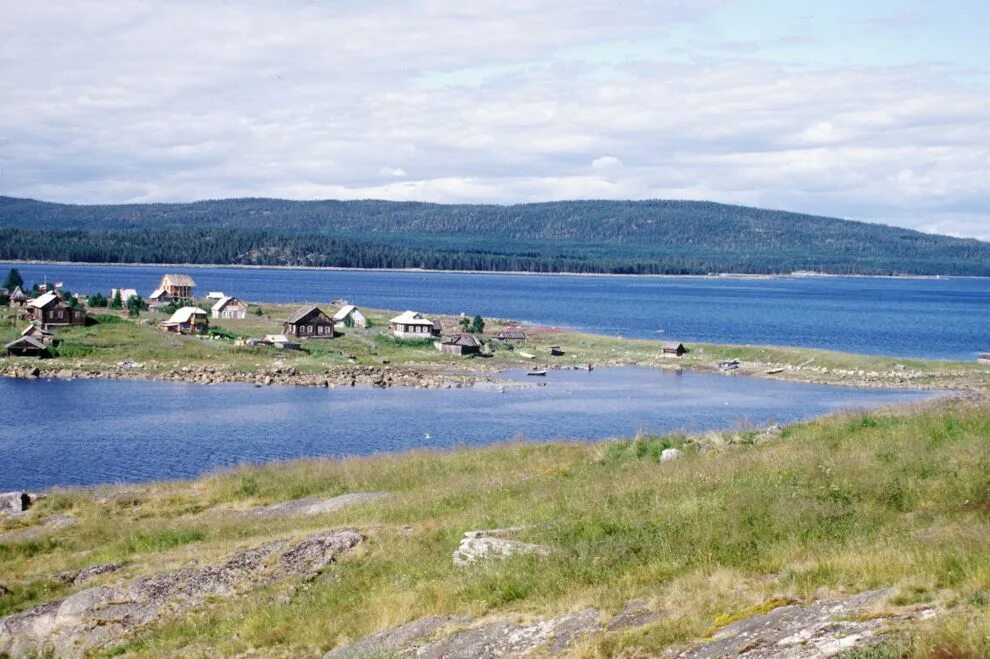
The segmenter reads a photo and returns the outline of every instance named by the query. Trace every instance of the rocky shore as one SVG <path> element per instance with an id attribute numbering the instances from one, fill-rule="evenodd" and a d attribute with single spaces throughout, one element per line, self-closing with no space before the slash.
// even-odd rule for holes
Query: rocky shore
<path id="1" fill-rule="evenodd" d="M 252 371 L 238 371 L 223 366 L 195 365 L 168 367 L 153 363 L 122 362 L 111 367 L 101 366 L 96 367 L 82 363 L 70 365 L 42 361 L 22 362 L 0 364 L 0 377 L 25 378 L 92 379 L 127 379 L 183 382 L 205 384 L 232 382 L 260 386 L 287 385 L 334 388 L 363 385 L 384 388 L 399 386 L 426 388 L 460 388 L 482 382 L 495 382 L 497 378 L 485 374 L 455 373 L 411 366 L 332 366 L 317 372 L 302 372 L 293 366 L 275 365 Z"/>

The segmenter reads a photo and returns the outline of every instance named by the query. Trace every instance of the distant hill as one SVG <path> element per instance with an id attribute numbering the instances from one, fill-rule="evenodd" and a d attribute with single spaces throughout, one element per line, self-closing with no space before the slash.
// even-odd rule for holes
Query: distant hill
<path id="1" fill-rule="evenodd" d="M 655 274 L 774 273 L 810 270 L 840 274 L 990 275 L 990 243 L 928 234 L 881 225 L 779 211 L 695 201 L 567 201 L 503 206 L 376 201 L 295 201 L 253 198 L 174 204 L 71 205 L 0 196 L 0 259 L 49 259 L 94 262 L 168 262 L 359 267 L 592 272 Z"/>

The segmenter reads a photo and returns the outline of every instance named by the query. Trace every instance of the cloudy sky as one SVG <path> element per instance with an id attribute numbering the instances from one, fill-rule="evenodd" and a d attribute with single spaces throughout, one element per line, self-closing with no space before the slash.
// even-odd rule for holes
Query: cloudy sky
<path id="1" fill-rule="evenodd" d="M 294 2 L 28 2 L 0 0 L 0 194 L 80 203 L 188 200 L 237 196 L 273 196 L 289 198 L 374 198 L 505 203 L 576 198 L 658 198 L 705 199 L 875 221 L 990 240 L 990 3 L 984 1 L 842 0 L 782 3 L 777 0 L 588 0 L 575 2 L 465 0 Z"/>

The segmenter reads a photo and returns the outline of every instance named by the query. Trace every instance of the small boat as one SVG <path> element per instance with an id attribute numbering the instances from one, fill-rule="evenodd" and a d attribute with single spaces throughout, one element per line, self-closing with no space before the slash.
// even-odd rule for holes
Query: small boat
<path id="1" fill-rule="evenodd" d="M 547 374 L 547 370 L 533 370 L 527 372 L 528 377 L 529 376 L 546 376 Z"/>
<path id="2" fill-rule="evenodd" d="M 526 359 L 534 359 L 535 357 L 536 356 L 532 354 L 527 352 L 522 351 L 518 351 L 518 354 L 522 357 Z"/>
<path id="3" fill-rule="evenodd" d="M 979 355 L 977 360 L 979 363 L 990 364 L 990 353 L 984 353 Z"/>
<path id="4" fill-rule="evenodd" d="M 551 356 L 563 356 L 564 352 L 560 346 L 550 346 L 549 351 Z"/>

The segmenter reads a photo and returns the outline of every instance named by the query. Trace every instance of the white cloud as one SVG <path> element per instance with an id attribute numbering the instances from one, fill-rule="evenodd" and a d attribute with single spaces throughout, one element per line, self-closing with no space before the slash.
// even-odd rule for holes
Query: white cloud
<path id="1" fill-rule="evenodd" d="M 614 3 L 598 0 L 567 7 L 555 2 L 427 0 L 423 2 L 82 4 L 0 2 L 0 193 L 70 202 L 117 202 L 255 196 L 415 199 L 433 201 L 515 202 L 573 198 L 699 198 L 843 216 L 990 239 L 990 93 L 984 86 L 960 83 L 948 66 L 790 66 L 737 53 L 727 44 L 718 57 L 667 56 L 607 57 L 609 48 L 636 39 L 660 43 L 673 31 L 718 10 L 720 3 L 679 1 Z"/>

